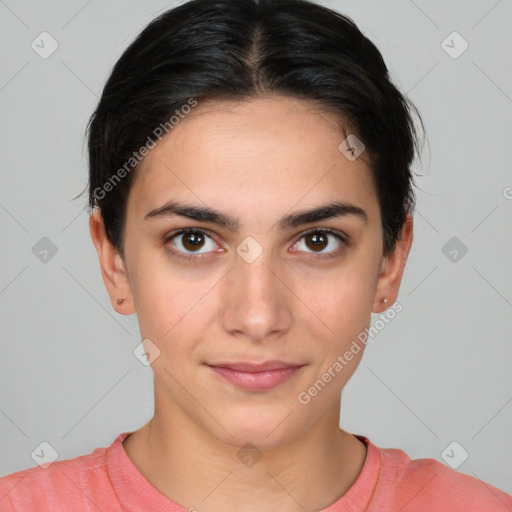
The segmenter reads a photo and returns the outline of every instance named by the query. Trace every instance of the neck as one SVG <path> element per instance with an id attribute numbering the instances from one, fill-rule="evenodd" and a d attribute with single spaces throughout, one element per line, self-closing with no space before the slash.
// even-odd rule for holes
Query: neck
<path id="1" fill-rule="evenodd" d="M 329 410 L 318 422 L 289 442 L 273 448 L 261 450 L 229 445 L 218 440 L 176 407 L 171 409 L 167 403 L 164 409 L 155 408 L 155 414 L 150 422 L 126 438 L 123 445 L 129 457 L 149 482 L 163 494 L 188 509 L 204 512 L 223 510 L 234 510 L 245 512 L 268 510 L 281 510 L 289 512 L 324 509 L 344 495 L 360 474 L 366 457 L 366 446 L 353 436 L 339 428 L 339 401 L 336 406 Z"/>

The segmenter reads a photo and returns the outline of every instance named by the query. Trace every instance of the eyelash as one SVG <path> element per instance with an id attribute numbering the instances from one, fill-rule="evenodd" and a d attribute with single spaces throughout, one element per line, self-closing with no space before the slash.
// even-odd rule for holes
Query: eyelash
<path id="1" fill-rule="evenodd" d="M 319 253 L 313 257 L 322 259 L 327 258 L 334 258 L 342 255 L 345 251 L 348 244 L 347 238 L 337 231 L 329 228 L 313 228 L 301 234 L 301 235 L 294 244 L 294 245 L 304 238 L 307 235 L 315 233 L 330 234 L 336 237 L 342 244 L 338 249 L 327 253 Z M 174 238 L 184 234 L 197 233 L 203 234 L 213 239 L 209 232 L 202 229 L 194 228 L 185 228 L 173 232 L 166 236 L 163 243 L 167 244 Z M 206 255 L 206 253 L 202 253 L 186 255 L 187 254 L 167 246 L 167 250 L 175 256 L 188 260 L 198 260 L 203 259 Z M 308 253 L 312 255 L 316 253 Z"/>

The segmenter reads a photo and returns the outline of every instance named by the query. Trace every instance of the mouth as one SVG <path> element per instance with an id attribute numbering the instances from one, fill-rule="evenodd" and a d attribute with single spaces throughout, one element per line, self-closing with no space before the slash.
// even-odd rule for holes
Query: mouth
<path id="1" fill-rule="evenodd" d="M 287 381 L 298 373 L 305 365 L 292 364 L 280 361 L 268 361 L 263 363 L 245 362 L 231 362 L 211 364 L 206 364 L 215 374 L 239 388 L 252 391 L 263 391 L 271 389 L 278 386 Z"/>

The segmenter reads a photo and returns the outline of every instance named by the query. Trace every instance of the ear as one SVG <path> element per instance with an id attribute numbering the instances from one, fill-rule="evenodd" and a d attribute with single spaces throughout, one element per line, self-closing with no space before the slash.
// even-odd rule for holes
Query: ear
<path id="1" fill-rule="evenodd" d="M 117 248 L 115 248 L 107 237 L 103 219 L 99 210 L 96 208 L 90 217 L 89 224 L 92 239 L 98 254 L 103 280 L 109 294 L 112 306 L 119 314 L 129 315 L 135 313 L 134 303 L 126 269 L 125 263 Z M 120 305 L 118 299 L 124 299 Z"/>
<path id="2" fill-rule="evenodd" d="M 378 277 L 377 286 L 372 312 L 375 313 L 380 313 L 384 311 L 396 301 L 398 294 L 406 262 L 411 246 L 413 238 L 413 222 L 412 215 L 408 213 L 395 248 L 389 255 L 383 258 L 381 269 Z M 389 301 L 385 304 L 383 301 L 384 297 Z"/>

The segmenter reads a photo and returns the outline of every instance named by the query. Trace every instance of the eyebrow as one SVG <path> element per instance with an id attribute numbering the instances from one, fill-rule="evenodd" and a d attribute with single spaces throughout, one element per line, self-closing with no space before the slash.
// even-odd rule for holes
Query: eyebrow
<path id="1" fill-rule="evenodd" d="M 211 208 L 185 204 L 177 201 L 170 201 L 161 207 L 151 211 L 144 217 L 144 220 L 169 217 L 175 215 L 191 219 L 215 224 L 234 232 L 238 230 L 240 224 L 238 219 L 222 213 Z M 366 224 L 368 221 L 368 215 L 362 208 L 347 202 L 334 202 L 318 207 L 289 214 L 281 218 L 278 223 L 279 228 L 284 230 L 306 224 L 349 215 L 358 217 Z"/>

